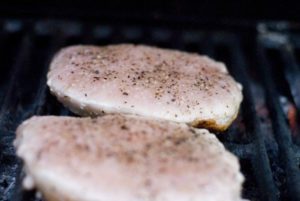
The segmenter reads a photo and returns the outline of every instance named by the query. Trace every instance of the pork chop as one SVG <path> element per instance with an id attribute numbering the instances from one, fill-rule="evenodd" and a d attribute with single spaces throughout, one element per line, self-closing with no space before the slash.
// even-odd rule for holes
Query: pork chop
<path id="1" fill-rule="evenodd" d="M 241 86 L 228 73 L 224 64 L 213 60 L 205 56 L 173 50 L 139 45 L 122 44 L 99 47 L 95 46 L 85 46 L 81 45 L 64 48 L 54 58 L 50 66 L 47 83 L 52 93 L 56 95 L 62 103 L 75 113 L 85 116 L 95 116 L 107 113 L 121 113 L 134 114 L 154 118 L 186 123 L 196 127 L 208 128 L 213 130 L 222 131 L 226 129 L 237 116 L 242 99 Z"/>
<path id="2" fill-rule="evenodd" d="M 107 115 L 95 118 L 57 117 L 53 116 L 33 117 L 18 127 L 15 143 L 17 155 L 23 159 L 27 176 L 24 181 L 25 187 L 30 188 L 36 187 L 48 201 L 174 201 L 236 201 L 240 199 L 241 186 L 244 178 L 239 171 L 239 164 L 237 158 L 226 150 L 214 135 L 203 129 L 190 128 L 185 124 L 179 124 L 167 121 L 150 120 L 143 117 L 116 115 Z"/>

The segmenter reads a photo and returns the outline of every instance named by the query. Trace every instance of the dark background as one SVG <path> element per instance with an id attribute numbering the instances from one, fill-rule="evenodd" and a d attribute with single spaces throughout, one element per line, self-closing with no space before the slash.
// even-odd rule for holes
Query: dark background
<path id="1" fill-rule="evenodd" d="M 125 20 L 129 18 L 133 18 L 137 20 L 154 20 L 161 21 L 173 18 L 177 20 L 196 21 L 241 20 L 255 21 L 258 20 L 287 20 L 296 22 L 300 20 L 300 1 L 269 0 L 265 1 L 241 0 L 200 0 L 202 1 L 188 0 L 183 1 L 175 0 L 171 1 L 155 0 L 146 1 L 120 0 L 100 1 L 102 0 L 87 0 L 81 1 L 77 0 L 43 1 L 20 1 L 12 0 L 10 1 L 1 1 L 0 6 L 0 16 L 33 17 L 54 17 L 72 19 L 93 20 L 102 18 L 106 18 L 118 20 Z"/>

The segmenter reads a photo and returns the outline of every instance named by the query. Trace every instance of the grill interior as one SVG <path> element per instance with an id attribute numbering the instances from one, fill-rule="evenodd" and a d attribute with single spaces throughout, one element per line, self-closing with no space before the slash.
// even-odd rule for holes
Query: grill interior
<path id="1" fill-rule="evenodd" d="M 94 44 L 101 45 L 127 42 L 148 44 L 206 54 L 216 59 L 226 63 L 231 73 L 243 86 L 244 101 L 238 118 L 226 133 L 218 136 L 228 149 L 239 157 L 243 174 L 247 177 L 244 184 L 243 197 L 255 201 L 300 200 L 300 132 L 298 128 L 300 124 L 299 118 L 300 106 L 300 25 L 283 22 L 275 22 L 252 24 L 223 24 L 212 26 L 205 25 L 193 26 L 170 26 L 166 27 L 149 23 L 128 23 L 120 25 L 108 22 L 91 23 L 75 21 L 49 20 L 34 20 L 0 19 L 0 28 L 0 141 L 0 200 L 27 201 L 42 200 L 35 196 L 35 192 L 26 192 L 22 190 L 21 185 L 23 175 L 21 162 L 16 158 L 12 144 L 15 134 L 16 127 L 25 119 L 33 115 L 74 115 L 65 108 L 50 94 L 46 84 L 46 74 L 49 63 L 55 52 L 63 46 L 75 44 Z"/>

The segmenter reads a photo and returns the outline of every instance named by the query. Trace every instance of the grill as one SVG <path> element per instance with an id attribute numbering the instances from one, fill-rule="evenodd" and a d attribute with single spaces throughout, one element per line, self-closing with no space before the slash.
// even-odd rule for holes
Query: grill
<path id="1" fill-rule="evenodd" d="M 266 201 L 300 201 L 300 132 L 299 128 L 300 96 L 300 24 L 294 24 L 286 22 L 236 23 L 221 23 L 213 24 L 199 23 L 192 26 L 181 22 L 168 24 L 168 28 L 154 23 L 130 22 L 119 24 L 108 22 L 95 22 L 52 20 L 32 20 L 7 19 L 0 19 L 0 66 L 0 200 L 23 201 L 27 200 L 34 201 L 41 200 L 34 191 L 26 192 L 22 190 L 22 179 L 24 175 L 21 162 L 16 158 L 12 143 L 15 136 L 15 129 L 23 120 L 33 115 L 74 115 L 65 108 L 50 94 L 46 84 L 46 73 L 53 54 L 61 47 L 73 44 L 94 44 L 101 45 L 125 42 L 142 43 L 206 54 L 216 59 L 226 63 L 231 73 L 243 86 L 244 99 L 238 118 L 226 133 L 218 136 L 228 149 L 239 157 L 243 174 L 246 178 L 243 191 L 243 197 L 255 201 L 261 200 Z"/>

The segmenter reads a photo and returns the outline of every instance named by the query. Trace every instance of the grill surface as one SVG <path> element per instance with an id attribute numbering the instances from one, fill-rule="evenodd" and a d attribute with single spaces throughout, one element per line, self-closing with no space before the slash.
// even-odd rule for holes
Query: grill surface
<path id="1" fill-rule="evenodd" d="M 33 115 L 73 115 L 50 95 L 46 85 L 46 74 L 49 63 L 54 53 L 61 47 L 73 44 L 94 44 L 101 45 L 125 42 L 141 43 L 207 54 L 226 63 L 231 73 L 243 86 L 244 99 L 239 117 L 226 133 L 218 136 L 228 149 L 238 156 L 246 179 L 243 192 L 243 197 L 253 200 L 273 201 L 286 200 L 300 200 L 300 133 L 298 128 L 300 124 L 296 116 L 300 114 L 300 68 L 298 64 L 300 60 L 300 25 L 282 22 L 278 23 L 265 23 L 242 25 L 237 24 L 213 26 L 202 25 L 184 28 L 182 24 L 168 28 L 148 23 L 144 24 L 136 22 L 120 25 L 106 22 L 90 23 L 54 20 L 29 20 L 1 19 L 0 24 L 0 66 L 0 200 L 11 200 L 15 201 L 28 200 L 42 200 L 35 196 L 35 192 L 22 192 L 21 183 L 23 175 L 21 162 L 16 158 L 12 144 L 15 134 L 16 127 L 25 119 Z"/>

